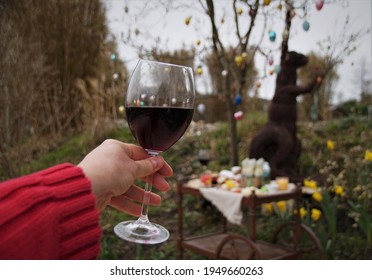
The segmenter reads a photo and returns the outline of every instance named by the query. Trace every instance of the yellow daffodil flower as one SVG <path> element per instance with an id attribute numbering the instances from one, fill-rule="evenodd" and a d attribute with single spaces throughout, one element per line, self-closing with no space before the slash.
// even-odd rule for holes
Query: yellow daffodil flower
<path id="1" fill-rule="evenodd" d="M 319 202 L 321 202 L 323 198 L 322 194 L 319 192 L 314 192 L 312 196 L 313 199 Z"/>
<path id="2" fill-rule="evenodd" d="M 311 216 L 312 220 L 317 221 L 320 219 L 321 215 L 321 211 L 317 209 L 316 210 L 315 208 L 311 210 Z"/>
<path id="3" fill-rule="evenodd" d="M 305 179 L 304 182 L 305 187 L 311 188 L 312 189 L 317 190 L 317 185 L 316 181 L 312 180 L 309 180 Z"/>
<path id="4" fill-rule="evenodd" d="M 280 212 L 284 212 L 286 209 L 286 202 L 284 201 L 278 201 L 277 204 L 277 206 Z"/>
<path id="5" fill-rule="evenodd" d="M 270 203 L 265 203 L 264 206 L 265 211 L 269 213 L 272 213 L 273 209 L 272 204 Z"/>
<path id="6" fill-rule="evenodd" d="M 327 143 L 327 148 L 331 151 L 333 151 L 335 147 L 335 142 L 331 140 L 328 140 Z"/>
<path id="7" fill-rule="evenodd" d="M 337 195 L 344 196 L 345 194 L 344 188 L 342 186 L 338 185 L 336 185 L 334 189 L 335 194 Z"/>
<path id="8" fill-rule="evenodd" d="M 305 208 L 303 206 L 302 208 L 301 206 L 300 211 L 299 213 L 301 218 L 304 218 L 306 216 L 307 212 Z M 294 215 L 297 215 L 298 213 L 297 209 L 294 209 Z"/>
<path id="9" fill-rule="evenodd" d="M 372 151 L 368 150 L 365 151 L 364 160 L 368 161 L 372 161 Z"/>
<path id="10" fill-rule="evenodd" d="M 302 219 L 306 216 L 307 212 L 305 208 L 303 207 L 301 207 L 300 210 L 300 216 Z"/>

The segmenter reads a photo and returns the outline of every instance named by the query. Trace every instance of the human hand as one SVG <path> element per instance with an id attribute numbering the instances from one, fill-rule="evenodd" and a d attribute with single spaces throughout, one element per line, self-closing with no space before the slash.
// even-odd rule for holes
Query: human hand
<path id="1" fill-rule="evenodd" d="M 99 146 L 88 154 L 78 165 L 80 167 L 91 182 L 93 192 L 97 199 L 96 205 L 99 210 L 103 210 L 108 204 L 120 210 L 135 216 L 139 216 L 141 212 L 141 206 L 133 201 L 141 203 L 144 195 L 144 190 L 134 184 L 134 181 L 139 178 L 146 180 L 147 176 L 153 174 L 152 185 L 160 191 L 165 191 L 169 189 L 169 185 L 164 178 L 173 175 L 172 169 L 161 156 L 149 157 L 145 150 L 138 146 L 121 142 L 116 140 L 106 140 Z M 151 193 L 149 203 L 151 205 L 158 205 L 162 199 L 157 194 Z"/>

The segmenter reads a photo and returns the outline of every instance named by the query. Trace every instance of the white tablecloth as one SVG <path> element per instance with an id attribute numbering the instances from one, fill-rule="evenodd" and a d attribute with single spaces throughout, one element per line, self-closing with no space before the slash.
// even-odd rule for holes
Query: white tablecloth
<path id="1" fill-rule="evenodd" d="M 242 221 L 243 215 L 241 208 L 241 202 L 243 197 L 243 193 L 237 193 L 219 189 L 217 188 L 213 188 L 203 187 L 199 179 L 195 179 L 188 182 L 188 186 L 199 189 L 204 198 L 210 201 L 226 218 L 229 222 L 234 224 L 241 225 Z"/>

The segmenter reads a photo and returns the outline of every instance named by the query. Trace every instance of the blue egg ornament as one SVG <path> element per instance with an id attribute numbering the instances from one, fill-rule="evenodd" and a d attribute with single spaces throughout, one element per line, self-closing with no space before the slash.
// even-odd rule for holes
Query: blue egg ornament
<path id="1" fill-rule="evenodd" d="M 308 31 L 310 29 L 310 25 L 308 21 L 305 20 L 303 23 L 303 26 L 302 26 L 305 31 Z"/>
<path id="2" fill-rule="evenodd" d="M 269 31 L 269 38 L 271 42 L 274 42 L 276 38 L 276 33 L 273 31 Z"/>
<path id="3" fill-rule="evenodd" d="M 241 105 L 242 103 L 242 97 L 240 95 L 236 95 L 234 101 L 236 106 L 237 105 Z"/>

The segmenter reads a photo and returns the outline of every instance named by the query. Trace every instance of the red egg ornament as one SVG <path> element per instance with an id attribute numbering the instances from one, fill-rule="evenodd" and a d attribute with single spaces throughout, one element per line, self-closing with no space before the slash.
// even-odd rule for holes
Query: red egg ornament
<path id="1" fill-rule="evenodd" d="M 321 10 L 324 4 L 324 0 L 316 0 L 315 3 L 316 8 L 319 12 Z"/>

